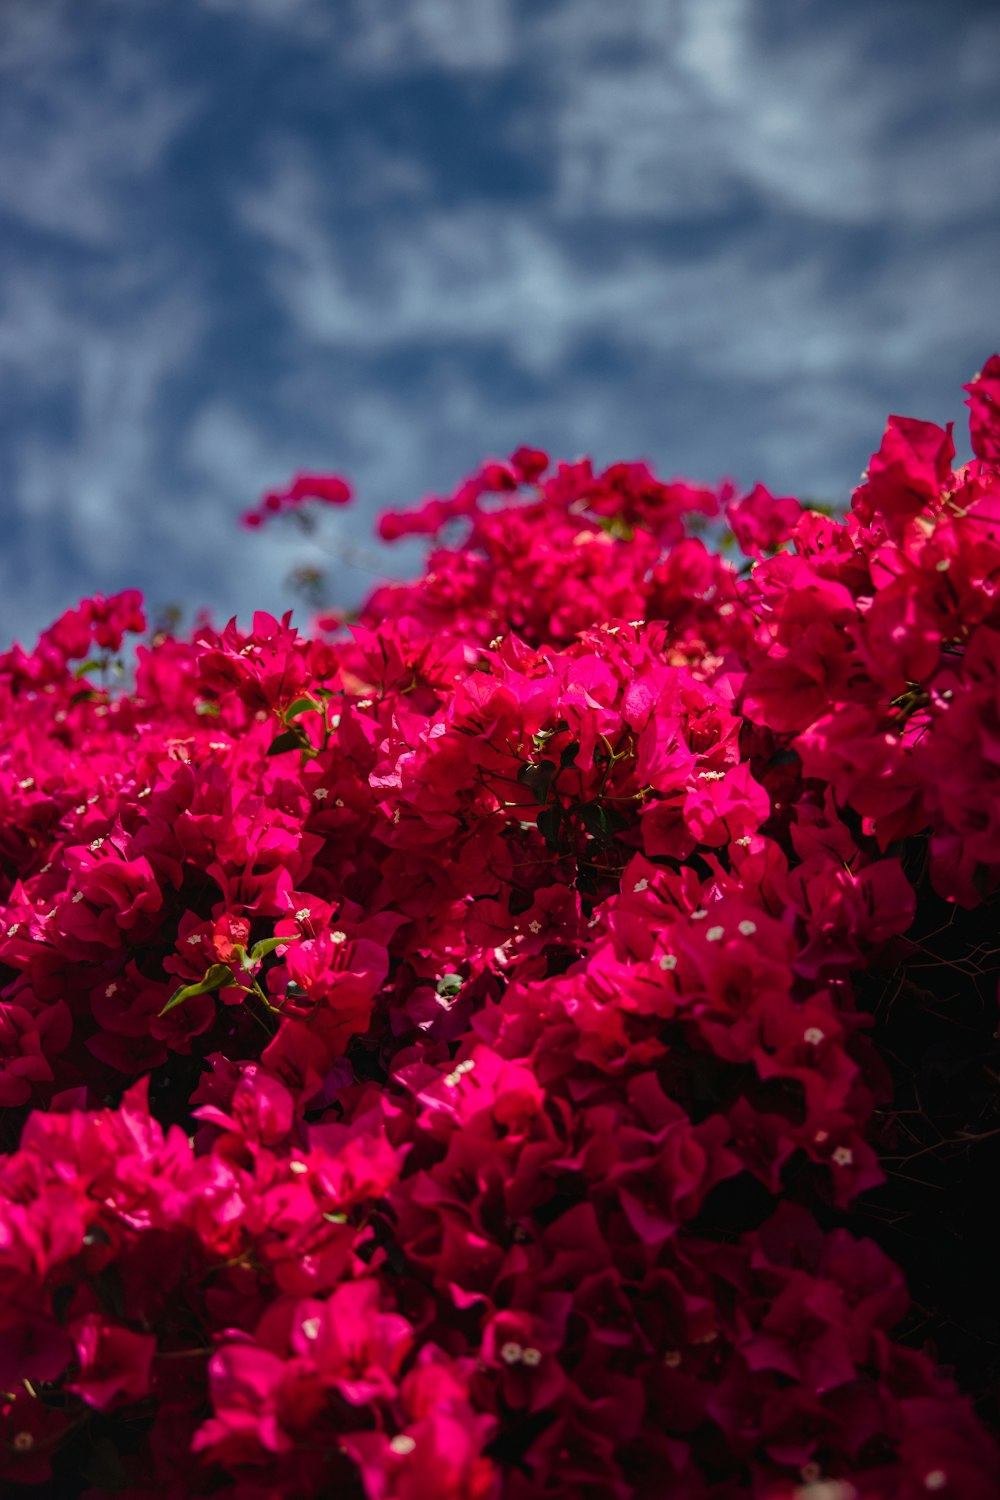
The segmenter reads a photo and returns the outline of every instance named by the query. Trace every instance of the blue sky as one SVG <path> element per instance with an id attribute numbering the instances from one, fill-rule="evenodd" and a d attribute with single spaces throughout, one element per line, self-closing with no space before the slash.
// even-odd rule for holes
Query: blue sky
<path id="1" fill-rule="evenodd" d="M 357 542 L 378 510 L 450 486 L 481 458 L 529 441 L 566 457 L 650 458 L 663 472 L 845 499 L 891 411 L 962 420 L 959 387 L 1000 343 L 1000 7 L 965 0 L 331 0 L 2 0 L 0 21 L 0 643 L 29 636 L 82 594 L 139 585 L 152 604 L 210 605 L 217 618 L 290 603 L 282 581 L 305 551 L 290 535 L 241 533 L 237 513 L 299 467 L 348 472 L 362 501 L 347 526 Z M 355 600 L 369 578 L 347 569 L 336 580 L 343 599 Z"/>

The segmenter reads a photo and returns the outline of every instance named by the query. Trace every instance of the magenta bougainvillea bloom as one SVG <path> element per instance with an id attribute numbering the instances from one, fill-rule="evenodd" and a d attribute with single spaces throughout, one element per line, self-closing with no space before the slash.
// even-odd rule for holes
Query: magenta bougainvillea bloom
<path id="1" fill-rule="evenodd" d="M 348 625 L 331 616 L 307 633 L 268 615 L 137 645 L 129 690 L 113 690 L 93 673 L 146 628 L 138 595 L 88 600 L 0 662 L 0 1344 L 0 1479 L 53 1494 L 155 1500 L 228 1494 L 246 1500 L 921 1500 L 996 1500 L 1000 1471 L 979 1377 L 926 1338 L 934 1265 L 899 1263 L 929 1230 L 907 1220 L 898 1146 L 908 1062 L 895 1038 L 908 1005 L 938 1076 L 977 1061 L 997 1023 L 986 1010 L 943 1048 L 929 969 L 988 977 L 1000 879 L 1000 358 L 967 386 L 975 460 L 955 470 L 951 429 L 894 416 L 847 513 L 838 517 L 768 492 L 660 481 L 644 464 L 555 463 L 532 447 L 486 464 L 455 491 L 381 518 L 381 536 L 431 539 L 422 576 L 379 586 Z M 351 499 L 341 478 L 303 473 L 243 519 Z"/>
<path id="2" fill-rule="evenodd" d="M 305 502 L 314 501 L 324 504 L 337 506 L 347 504 L 353 497 L 353 492 L 347 481 L 340 476 L 299 473 L 286 489 L 267 491 L 257 508 L 247 511 L 242 518 L 242 524 L 251 529 L 257 529 L 276 514 L 300 509 Z"/>

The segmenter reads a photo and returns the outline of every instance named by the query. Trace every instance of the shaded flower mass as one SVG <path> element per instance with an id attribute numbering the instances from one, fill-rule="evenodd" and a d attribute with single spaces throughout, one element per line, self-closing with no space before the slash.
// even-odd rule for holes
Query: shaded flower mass
<path id="1" fill-rule="evenodd" d="M 382 537 L 430 537 L 427 568 L 414 582 L 381 584 L 353 619 L 327 615 L 309 636 L 270 616 L 136 645 L 131 686 L 114 685 L 110 664 L 146 626 L 137 594 L 90 600 L 0 659 L 0 1120 L 0 1481 L 14 1492 L 171 1500 L 228 1493 L 240 1500 L 923 1500 L 996 1500 L 1000 1465 L 984 1416 L 981 1363 L 955 1366 L 922 1334 L 907 1282 L 946 1281 L 918 1190 L 905 1237 L 907 1173 L 892 1171 L 907 1083 L 907 1005 L 930 1051 L 955 1044 L 926 970 L 972 970 L 993 989 L 961 1031 L 960 1090 L 997 1025 L 989 948 L 1000 882 L 1000 357 L 968 386 L 974 460 L 956 469 L 950 429 L 895 417 L 843 518 L 769 493 L 661 482 L 642 464 L 553 463 L 534 448 L 486 465 L 454 494 L 381 519 Z M 255 527 L 305 503 L 347 504 L 351 490 L 336 476 L 302 475 L 246 518 Z"/>

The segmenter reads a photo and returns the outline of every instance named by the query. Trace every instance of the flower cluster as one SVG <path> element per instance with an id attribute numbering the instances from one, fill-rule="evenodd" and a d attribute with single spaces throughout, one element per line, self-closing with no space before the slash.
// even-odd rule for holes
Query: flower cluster
<path id="1" fill-rule="evenodd" d="M 322 504 L 339 506 L 348 503 L 352 498 L 351 486 L 341 476 L 301 473 L 296 476 L 286 489 L 267 491 L 258 506 L 244 513 L 241 523 L 249 529 L 257 529 L 267 521 L 280 514 L 299 511 L 305 503 L 314 501 Z"/>
<path id="2" fill-rule="evenodd" d="M 768 493 L 660 482 L 644 464 L 559 464 L 527 447 L 413 510 L 382 517 L 382 536 L 427 535 L 432 548 L 422 577 L 378 587 L 350 625 L 300 635 L 287 615 L 138 644 L 130 687 L 113 685 L 114 658 L 145 624 L 137 595 L 91 600 L 0 660 L 0 1122 L 0 1480 L 140 1500 L 234 1493 L 238 1500 L 657 1500 L 990 1500 L 1000 1491 L 1000 1461 L 969 1396 L 915 1333 L 905 1275 L 859 1216 L 858 1196 L 878 1188 L 894 1078 L 880 1047 L 881 1002 L 927 959 L 920 937 L 943 913 L 995 913 L 1000 876 L 1000 357 L 969 388 L 975 461 L 954 470 L 950 431 L 896 417 L 842 520 Z M 303 475 L 247 518 L 350 496 L 340 479 Z"/>

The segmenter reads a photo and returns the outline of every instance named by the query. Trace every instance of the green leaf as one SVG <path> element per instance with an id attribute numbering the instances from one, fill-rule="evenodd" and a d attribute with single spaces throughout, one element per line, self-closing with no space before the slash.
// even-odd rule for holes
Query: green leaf
<path id="1" fill-rule="evenodd" d="M 571 741 L 563 750 L 560 757 L 560 768 L 565 769 L 573 767 L 580 749 L 580 743 L 576 741 Z"/>
<path id="2" fill-rule="evenodd" d="M 300 730 L 293 728 L 282 732 L 273 740 L 266 753 L 269 757 L 292 750 L 299 750 L 307 748 Z"/>
<path id="3" fill-rule="evenodd" d="M 129 1316 L 126 1305 L 125 1289 L 121 1271 L 118 1265 L 111 1263 L 86 1278 L 88 1286 L 100 1301 L 105 1309 L 117 1320 L 124 1320 Z"/>
<path id="4" fill-rule="evenodd" d="M 556 735 L 563 732 L 569 728 L 568 722 L 564 719 L 558 719 L 550 728 L 539 731 L 532 736 L 533 742 L 537 749 L 541 749 Z"/>
<path id="5" fill-rule="evenodd" d="M 251 950 L 249 956 L 251 962 L 258 963 L 266 956 L 275 951 L 277 947 L 295 940 L 294 937 L 273 937 L 263 939 L 256 943 Z"/>
<path id="6" fill-rule="evenodd" d="M 584 804 L 578 808 L 578 814 L 581 822 L 586 830 L 600 843 L 607 843 L 612 835 L 608 816 L 604 807 L 597 803 Z"/>
<path id="7" fill-rule="evenodd" d="M 462 988 L 464 983 L 463 977 L 457 973 L 446 973 L 439 978 L 436 989 L 438 995 L 445 998 L 451 998 L 458 994 Z"/>
<path id="8" fill-rule="evenodd" d="M 232 972 L 227 965 L 214 964 L 207 971 L 202 980 L 180 987 L 171 997 L 159 1013 L 162 1016 L 189 999 L 205 993 L 212 993 L 233 980 Z"/>
<path id="9" fill-rule="evenodd" d="M 552 781 L 559 768 L 552 762 L 544 760 L 537 763 L 529 763 L 520 768 L 517 778 L 518 782 L 529 789 L 540 807 L 547 802 Z"/>
<path id="10" fill-rule="evenodd" d="M 314 698 L 307 694 L 296 699 L 284 710 L 283 717 L 284 721 L 288 723 L 299 715 L 307 711 L 319 711 L 321 706 Z"/>
<path id="11" fill-rule="evenodd" d="M 563 811 L 561 804 L 557 803 L 544 808 L 537 816 L 537 827 L 543 838 L 547 847 L 551 850 L 557 850 L 559 846 L 559 834 Z"/>
<path id="12" fill-rule="evenodd" d="M 75 668 L 73 674 L 74 678 L 79 680 L 87 676 L 90 672 L 101 668 L 103 664 L 99 659 L 88 659 Z"/>
<path id="13" fill-rule="evenodd" d="M 88 1482 L 102 1492 L 114 1493 L 126 1489 L 130 1484 L 130 1479 L 115 1445 L 111 1438 L 104 1436 L 91 1436 L 90 1447 L 84 1470 L 84 1476 Z"/>

